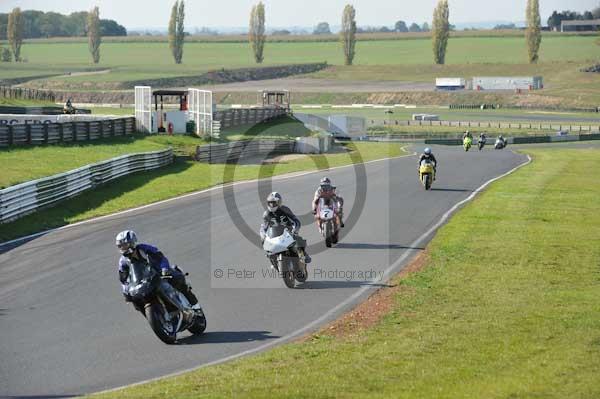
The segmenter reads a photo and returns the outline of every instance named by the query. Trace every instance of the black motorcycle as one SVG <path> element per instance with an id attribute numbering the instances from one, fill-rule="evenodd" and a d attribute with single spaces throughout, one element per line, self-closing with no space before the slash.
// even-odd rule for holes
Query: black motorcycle
<path id="1" fill-rule="evenodd" d="M 486 139 L 484 138 L 480 138 L 478 141 L 478 149 L 481 151 L 484 147 L 486 143 Z"/>
<path id="2" fill-rule="evenodd" d="M 183 294 L 176 289 L 164 278 L 148 264 L 143 262 L 132 262 L 129 272 L 129 284 L 126 292 L 139 310 L 143 311 L 147 320 L 157 337 L 166 344 L 175 344 L 177 333 L 187 330 L 196 335 L 203 333 L 206 328 L 206 319 L 202 309 L 193 309 Z"/>

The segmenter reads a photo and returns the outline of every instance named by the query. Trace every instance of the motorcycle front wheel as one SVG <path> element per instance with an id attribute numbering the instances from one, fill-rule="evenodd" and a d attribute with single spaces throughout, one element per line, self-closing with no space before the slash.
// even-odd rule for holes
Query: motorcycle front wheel
<path id="1" fill-rule="evenodd" d="M 166 321 L 164 317 L 164 306 L 157 301 L 145 305 L 145 314 L 149 324 L 157 337 L 166 344 L 174 344 L 176 340 L 176 333 L 173 329 L 172 323 Z"/>
<path id="2" fill-rule="evenodd" d="M 199 335 L 203 333 L 205 330 L 207 325 L 206 318 L 202 310 L 199 309 L 195 311 L 196 315 L 194 322 L 188 329 L 188 331 L 195 335 Z"/>
<path id="3" fill-rule="evenodd" d="M 283 260 L 279 261 L 279 269 L 281 272 L 283 280 L 285 284 L 288 288 L 295 288 L 295 280 L 293 260 L 289 257 L 283 257 Z"/>
<path id="4" fill-rule="evenodd" d="M 307 269 L 305 264 L 298 258 L 294 259 L 295 280 L 301 283 L 305 282 L 306 281 L 308 276 L 306 271 Z"/>
<path id="5" fill-rule="evenodd" d="M 333 232 L 332 223 L 328 221 L 325 226 L 325 243 L 328 248 L 332 246 L 332 236 Z"/>
<path id="6" fill-rule="evenodd" d="M 431 186 L 431 177 L 429 174 L 425 174 L 423 177 L 423 184 L 426 190 L 429 190 Z"/>

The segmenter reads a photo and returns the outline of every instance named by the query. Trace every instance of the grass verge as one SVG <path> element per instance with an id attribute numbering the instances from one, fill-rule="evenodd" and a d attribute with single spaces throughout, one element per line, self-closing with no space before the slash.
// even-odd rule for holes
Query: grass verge
<path id="1" fill-rule="evenodd" d="M 127 154 L 159 150 L 171 146 L 178 153 L 195 153 L 195 146 L 205 142 L 194 136 L 175 136 L 157 135 L 153 136 L 133 135 L 131 136 L 91 141 L 42 146 L 17 146 L 0 149 L 0 168 L 2 172 L 0 176 L 0 189 L 20 183 L 68 171 L 89 164 Z"/>
<path id="2" fill-rule="evenodd" d="M 222 164 L 211 165 L 190 161 L 178 160 L 171 165 L 157 170 L 136 173 L 107 184 L 69 200 L 60 203 L 60 206 L 39 211 L 10 223 L 0 224 L 0 242 L 87 219 L 108 214 L 174 197 L 232 181 L 246 180 L 305 170 L 314 170 L 351 164 L 355 162 L 366 161 L 402 155 L 404 152 L 398 143 L 351 143 L 346 145 L 347 152 L 340 153 L 309 156 L 281 163 L 268 165 L 248 164 L 238 166 L 232 178 L 225 178 L 226 165 Z M 359 159 L 351 155 L 360 155 Z"/>
<path id="3" fill-rule="evenodd" d="M 246 398 L 281 397 L 474 398 L 587 398 L 600 397 L 600 386 L 597 379 L 600 368 L 600 213 L 600 176 L 580 172 L 600 168 L 600 150 L 531 149 L 533 164 L 494 184 L 473 203 L 467 206 L 439 231 L 429 247 L 429 260 L 425 268 L 396 282 L 399 286 L 392 311 L 371 329 L 336 339 L 325 331 L 305 341 L 282 346 L 265 353 L 179 376 L 102 395 L 97 398 L 199 398 L 242 397 Z"/>

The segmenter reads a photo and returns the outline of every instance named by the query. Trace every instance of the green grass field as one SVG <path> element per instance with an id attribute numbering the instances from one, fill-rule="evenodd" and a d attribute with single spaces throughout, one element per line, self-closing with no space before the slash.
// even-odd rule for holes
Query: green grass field
<path id="1" fill-rule="evenodd" d="M 42 210 L 10 223 L 0 224 L 0 242 L 56 227 L 95 217 L 104 215 L 174 197 L 232 181 L 226 179 L 225 170 L 227 166 L 223 164 L 209 164 L 179 159 L 170 166 L 151 171 L 136 173 L 101 186 L 69 200 L 61 202 L 59 206 Z M 261 178 L 295 171 L 325 169 L 329 167 L 351 164 L 358 160 L 350 154 L 358 153 L 363 161 L 399 156 L 405 153 L 398 143 L 351 143 L 346 146 L 347 152 L 309 156 L 285 162 L 263 166 L 251 164 L 237 166 L 233 181 Z M 47 156 L 49 163 L 57 161 Z M 91 151 L 86 151 L 87 156 L 92 156 Z M 10 163 L 2 161 L 2 165 Z M 37 162 L 42 163 L 39 157 Z"/>
<path id="2" fill-rule="evenodd" d="M 83 166 L 119 156 L 132 153 L 154 151 L 173 146 L 175 152 L 187 154 L 195 153 L 195 146 L 205 142 L 194 136 L 168 136 L 164 135 L 146 136 L 136 135 L 124 137 L 69 144 L 41 146 L 20 146 L 0 149 L 0 167 L 3 172 L 0 176 L 0 189 L 20 183 L 68 171 Z"/>
<path id="3" fill-rule="evenodd" d="M 184 61 L 182 65 L 174 65 L 167 43 L 153 42 L 110 42 L 102 44 L 100 64 L 91 66 L 86 42 L 70 42 L 34 41 L 25 43 L 22 52 L 28 63 L 3 65 L 0 79 L 59 71 L 74 72 L 90 69 L 110 69 L 109 73 L 74 76 L 51 79 L 48 86 L 87 88 L 110 87 L 111 82 L 120 82 L 150 78 L 191 75 L 197 75 L 211 69 L 255 66 L 248 43 L 187 43 L 184 48 Z M 422 65 L 432 65 L 431 41 L 427 37 L 410 40 L 382 40 L 358 42 L 355 63 L 360 68 L 343 68 L 334 72 L 337 77 L 355 76 L 361 79 L 360 66 L 402 66 L 413 72 L 407 76 L 384 74 L 397 80 L 421 80 L 425 77 Z M 526 63 L 526 50 L 524 38 L 512 37 L 459 37 L 450 39 L 447 57 L 447 66 L 458 65 L 486 64 L 486 68 L 499 64 L 521 65 Z M 333 65 L 343 65 L 341 46 L 338 42 L 289 42 L 285 43 L 267 43 L 265 50 L 265 65 L 316 62 L 326 61 Z M 540 69 L 546 64 L 565 61 L 586 62 L 599 59 L 595 36 L 544 36 L 541 48 Z M 377 73 L 370 78 L 378 78 Z"/>
<path id="4" fill-rule="evenodd" d="M 338 114 L 364 117 L 370 120 L 380 120 L 391 121 L 412 119 L 412 115 L 424 113 L 438 115 L 440 120 L 465 121 L 498 121 L 515 123 L 532 121 L 534 118 L 545 123 L 558 123 L 551 118 L 567 120 L 584 124 L 594 124 L 590 122 L 582 122 L 591 119 L 597 120 L 596 124 L 600 122 L 600 117 L 598 113 L 584 112 L 572 112 L 524 110 L 505 108 L 479 110 L 481 109 L 451 109 L 444 107 L 391 108 L 391 115 L 389 109 L 377 108 L 333 108 L 329 107 L 317 108 L 304 108 L 297 106 L 293 108 L 294 112 L 318 115 L 325 115 Z"/>
<path id="5" fill-rule="evenodd" d="M 477 200 L 462 210 L 440 230 L 428 248 L 428 261 L 424 269 L 399 281 L 391 312 L 371 329 L 334 339 L 326 330 L 306 341 L 286 345 L 262 354 L 199 370 L 176 377 L 96 396 L 100 398 L 219 398 L 223 397 L 274 398 L 589 398 L 600 397 L 598 378 L 600 371 L 600 214 L 600 179 L 599 175 L 580 172 L 597 170 L 600 166 L 600 149 L 570 150 L 564 149 L 529 149 L 535 162 L 489 187 Z"/>
<path id="6" fill-rule="evenodd" d="M 86 165 L 122 155 L 138 152 L 155 151 L 172 146 L 176 155 L 195 156 L 196 147 L 207 143 L 204 139 L 191 135 L 161 135 L 135 135 L 94 141 L 42 146 L 20 146 L 0 149 L 0 167 L 4 171 L 0 178 L 0 189 L 23 182 L 64 172 Z M 244 125 L 222 130 L 219 140 L 213 140 L 217 142 L 223 142 L 257 138 L 290 139 L 312 135 L 313 133 L 296 120 L 288 117 L 283 117 L 257 125 Z"/>

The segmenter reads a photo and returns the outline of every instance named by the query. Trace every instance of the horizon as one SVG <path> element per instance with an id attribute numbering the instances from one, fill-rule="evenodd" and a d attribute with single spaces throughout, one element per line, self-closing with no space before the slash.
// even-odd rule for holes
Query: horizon
<path id="1" fill-rule="evenodd" d="M 76 3 L 64 0 L 56 0 L 50 6 L 45 0 L 9 0 L 0 5 L 0 13 L 10 12 L 15 6 L 25 10 L 53 11 L 64 14 L 91 9 L 94 5 L 98 5 L 101 18 L 114 20 L 130 31 L 161 30 L 167 28 L 171 7 L 174 1 L 154 0 L 145 1 L 135 0 L 125 3 L 114 0 L 86 0 Z M 266 10 L 266 25 L 268 30 L 286 28 L 311 29 L 320 22 L 328 22 L 332 29 L 339 25 L 342 10 L 347 1 L 332 0 L 324 4 L 318 0 L 305 0 L 301 3 L 288 0 L 264 1 Z M 509 0 L 499 4 L 493 3 L 496 9 L 489 13 L 491 1 L 461 0 L 450 1 L 450 22 L 460 28 L 481 26 L 503 23 L 523 24 L 526 2 L 523 0 Z M 356 10 L 357 25 L 361 27 L 392 27 L 398 20 L 421 25 L 425 22 L 431 25 L 431 16 L 436 0 L 427 0 L 418 4 L 412 4 L 409 10 L 388 0 L 357 0 L 352 3 Z M 197 2 L 186 1 L 186 23 L 187 29 L 205 28 L 227 30 L 240 30 L 246 27 L 250 8 L 257 0 L 224 0 L 208 9 Z M 600 6 L 597 0 L 574 0 L 570 1 L 548 0 L 540 4 L 540 12 L 543 26 L 553 11 L 571 10 L 581 12 Z M 319 10 L 318 17 L 307 15 L 300 21 L 298 17 L 311 7 Z M 145 15 L 135 15 L 140 8 L 146 11 Z"/>

